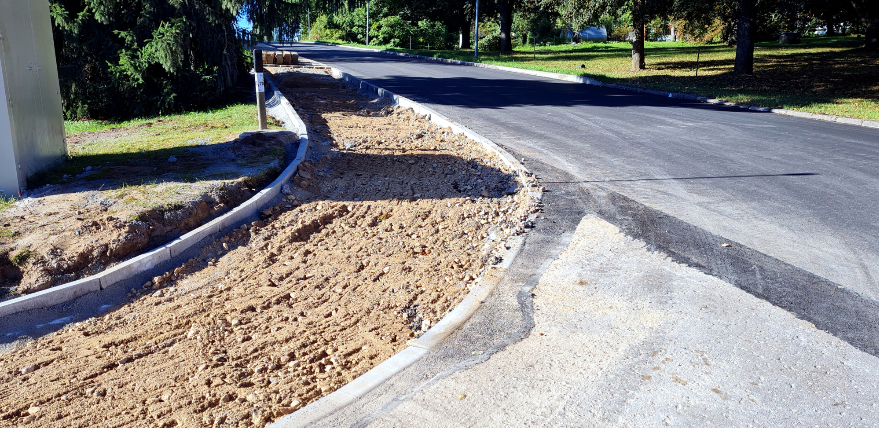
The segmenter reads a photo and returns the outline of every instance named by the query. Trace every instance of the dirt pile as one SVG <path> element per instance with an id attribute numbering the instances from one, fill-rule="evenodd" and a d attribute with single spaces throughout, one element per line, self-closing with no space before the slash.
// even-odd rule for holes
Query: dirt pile
<path id="1" fill-rule="evenodd" d="M 294 140 L 290 135 L 278 137 L 255 134 L 223 144 L 196 147 L 170 161 L 166 159 L 92 167 L 79 176 L 66 179 L 67 184 L 45 186 L 0 214 L 0 299 L 31 293 L 97 273 L 123 260 L 168 242 L 233 208 L 251 196 L 280 171 L 285 154 L 285 146 Z M 193 171 L 206 179 L 185 179 L 186 171 Z M 139 184 L 151 180 L 156 180 L 151 184 Z M 80 140 L 72 138 L 73 144 Z"/>
<path id="2" fill-rule="evenodd" d="M 412 113 L 391 108 L 347 90 L 326 74 L 290 73 L 282 86 L 310 128 L 316 147 L 279 204 L 264 211 L 263 219 L 245 226 L 201 249 L 201 255 L 130 292 L 130 301 L 99 316 L 34 341 L 0 357 L 0 425 L 57 426 L 183 426 L 190 427 L 261 426 L 331 392 L 396 353 L 440 319 L 463 298 L 471 284 L 489 264 L 499 261 L 494 252 L 510 234 L 521 233 L 523 220 L 536 209 L 536 202 L 523 191 L 501 162 L 471 142 L 435 127 Z"/>

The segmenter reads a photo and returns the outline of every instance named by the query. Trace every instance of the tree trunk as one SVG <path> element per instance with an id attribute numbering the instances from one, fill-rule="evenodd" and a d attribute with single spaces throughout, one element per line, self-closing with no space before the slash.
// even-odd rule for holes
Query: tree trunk
<path id="1" fill-rule="evenodd" d="M 754 20 L 755 0 L 740 0 L 740 15 L 738 24 L 736 45 L 736 53 L 734 69 L 734 73 L 739 75 L 744 74 L 753 74 L 754 52 L 754 45 L 752 37 L 752 31 Z"/>
<path id="2" fill-rule="evenodd" d="M 645 26 L 645 21 L 643 11 L 643 0 L 634 0 L 632 10 L 633 29 L 634 35 L 632 42 L 632 71 L 636 72 L 646 68 L 644 54 Z"/>
<path id="3" fill-rule="evenodd" d="M 461 40 L 461 46 L 459 46 L 459 49 L 468 49 L 472 48 L 471 37 L 471 32 L 472 24 L 468 23 L 460 28 Z"/>
<path id="4" fill-rule="evenodd" d="M 510 53 L 512 50 L 512 39 L 511 34 L 512 20 L 512 0 L 498 0 L 497 5 L 499 13 L 500 25 L 500 53 Z"/>
<path id="5" fill-rule="evenodd" d="M 879 50 L 879 19 L 874 18 L 867 20 L 867 25 L 865 33 L 865 48 L 871 50 Z"/>
<path id="6" fill-rule="evenodd" d="M 836 24 L 834 17 L 833 18 L 832 14 L 825 19 L 826 29 L 826 36 L 835 36 L 836 34 L 835 28 Z"/>

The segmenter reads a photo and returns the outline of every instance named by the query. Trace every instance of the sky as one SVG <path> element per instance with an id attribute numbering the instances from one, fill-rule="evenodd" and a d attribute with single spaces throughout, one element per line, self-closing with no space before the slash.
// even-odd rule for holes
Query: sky
<path id="1" fill-rule="evenodd" d="M 249 31 L 252 30 L 252 24 L 248 19 L 242 15 L 244 14 L 239 13 L 237 23 L 238 28 L 244 29 Z"/>

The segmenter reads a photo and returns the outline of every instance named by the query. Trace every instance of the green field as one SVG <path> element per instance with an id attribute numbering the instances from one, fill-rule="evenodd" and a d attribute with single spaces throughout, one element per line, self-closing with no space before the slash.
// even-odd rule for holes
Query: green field
<path id="1" fill-rule="evenodd" d="M 725 45 L 699 45 L 680 42 L 647 42 L 645 50 L 647 70 L 636 73 L 630 71 L 631 46 L 626 42 L 547 46 L 518 46 L 511 55 L 500 55 L 496 52 L 481 53 L 479 62 L 528 69 L 586 76 L 610 83 L 676 92 L 690 93 L 745 104 L 867 119 L 879 120 L 879 53 L 859 49 L 861 42 L 852 37 L 811 37 L 796 45 L 781 45 L 775 42 L 757 43 L 755 50 L 755 73 L 751 76 L 737 76 L 732 73 L 736 48 Z M 473 61 L 473 52 L 464 50 L 442 51 L 386 48 L 390 50 L 429 56 Z M 696 77 L 697 54 L 699 58 L 699 71 Z"/>

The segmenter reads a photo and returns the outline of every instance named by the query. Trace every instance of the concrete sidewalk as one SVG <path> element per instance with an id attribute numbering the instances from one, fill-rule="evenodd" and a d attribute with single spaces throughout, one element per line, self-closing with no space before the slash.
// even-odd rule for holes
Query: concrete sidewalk
<path id="1" fill-rule="evenodd" d="M 534 326 L 526 337 L 476 364 L 438 376 L 420 386 L 412 385 L 412 393 L 388 400 L 366 417 L 344 409 L 322 422 L 321 426 L 431 427 L 484 426 L 610 426 L 633 427 L 672 426 L 774 426 L 867 427 L 879 425 L 879 360 L 780 309 L 714 277 L 675 262 L 660 253 L 646 251 L 644 244 L 622 234 L 616 227 L 589 214 L 582 219 L 567 247 L 543 272 L 534 290 Z"/>

